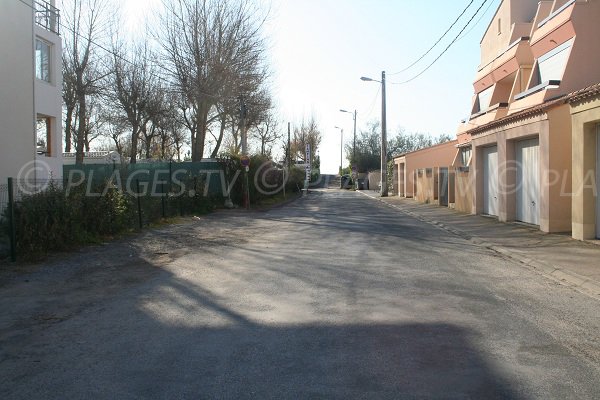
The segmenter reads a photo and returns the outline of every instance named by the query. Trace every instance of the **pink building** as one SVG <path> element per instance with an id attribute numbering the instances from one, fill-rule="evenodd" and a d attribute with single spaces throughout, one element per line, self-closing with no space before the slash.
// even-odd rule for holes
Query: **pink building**
<path id="1" fill-rule="evenodd" d="M 456 146 L 458 141 L 453 141 L 441 144 L 395 157 L 394 160 L 397 178 L 397 193 L 399 197 L 414 198 L 422 202 L 434 203 L 440 201 L 439 194 L 444 195 L 449 189 L 448 171 L 456 156 L 457 151 Z M 448 201 L 441 201 L 441 204 L 447 205 Z M 430 179 L 418 179 L 420 178 L 432 178 Z"/>
<path id="2" fill-rule="evenodd" d="M 539 226 L 543 232 L 573 231 L 574 236 L 581 239 L 600 237 L 600 207 L 597 194 L 585 189 L 585 176 L 589 171 L 595 187 L 599 173 L 600 148 L 597 129 L 599 117 L 596 100 L 598 91 L 596 84 L 600 82 L 600 1 L 564 0 L 545 1 L 531 0 L 503 0 L 481 41 L 481 63 L 475 78 L 471 115 L 458 129 L 459 156 L 454 159 L 456 208 L 465 212 L 495 216 L 501 221 L 519 221 Z M 584 107 L 582 101 L 593 104 Z"/>

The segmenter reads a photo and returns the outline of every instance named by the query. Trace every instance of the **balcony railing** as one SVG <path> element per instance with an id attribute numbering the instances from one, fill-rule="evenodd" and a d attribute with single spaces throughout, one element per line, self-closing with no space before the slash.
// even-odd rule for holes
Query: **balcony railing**
<path id="1" fill-rule="evenodd" d="M 37 25 L 43 28 L 60 35 L 60 11 L 49 3 L 43 0 L 35 0 L 34 3 L 35 17 L 35 21 Z"/>

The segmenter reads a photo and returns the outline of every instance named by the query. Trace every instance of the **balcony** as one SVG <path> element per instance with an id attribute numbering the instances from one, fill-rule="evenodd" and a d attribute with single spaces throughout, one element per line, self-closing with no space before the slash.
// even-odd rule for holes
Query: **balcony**
<path id="1" fill-rule="evenodd" d="M 49 3 L 45 1 L 41 0 L 35 0 L 33 3 L 34 7 L 35 19 L 35 23 L 39 26 L 60 36 L 60 11 L 55 7 Z"/>

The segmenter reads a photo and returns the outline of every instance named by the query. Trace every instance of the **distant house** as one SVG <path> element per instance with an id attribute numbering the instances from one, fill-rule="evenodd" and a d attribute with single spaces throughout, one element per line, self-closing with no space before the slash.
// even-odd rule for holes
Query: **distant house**
<path id="1" fill-rule="evenodd" d="M 433 200 L 439 200 L 437 196 L 438 192 L 437 182 L 442 182 L 448 185 L 447 173 L 454 160 L 457 151 L 456 147 L 457 141 L 451 141 L 401 155 L 394 158 L 394 163 L 397 174 L 397 193 L 400 197 L 415 198 L 424 202 L 433 202 Z M 432 178 L 430 182 L 425 182 L 420 178 L 429 176 Z M 445 174 L 446 178 L 439 179 L 439 173 Z M 445 193 L 448 191 L 448 187 L 442 188 L 441 192 Z M 432 176 L 435 167 L 436 177 Z M 436 186 L 434 191 L 434 181 Z"/>
<path id="2" fill-rule="evenodd" d="M 62 50 L 60 34 L 60 12 L 55 7 L 55 1 L 30 0 L 0 1 L 0 29 L 2 33 L 0 41 L 0 105 L 0 179 L 3 184 L 8 177 L 39 180 L 62 177 L 62 79 L 61 58 Z"/>
<path id="3" fill-rule="evenodd" d="M 122 157 L 118 152 L 114 151 L 95 151 L 91 152 L 84 152 L 83 164 L 120 164 L 122 161 Z M 64 165 L 75 165 L 76 153 L 63 153 L 63 161 Z"/>

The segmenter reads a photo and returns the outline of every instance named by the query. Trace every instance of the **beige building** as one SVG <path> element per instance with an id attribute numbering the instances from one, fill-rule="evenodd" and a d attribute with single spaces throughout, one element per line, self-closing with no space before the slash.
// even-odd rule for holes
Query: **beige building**
<path id="1" fill-rule="evenodd" d="M 572 208 L 572 234 L 575 239 L 584 240 L 596 238 L 600 240 L 600 84 L 573 95 L 570 101 L 570 109 L 572 125 Z"/>
<path id="2" fill-rule="evenodd" d="M 54 7 L 54 0 L 47 1 L 37 0 L 0 1 L 0 60 L 0 85 L 2 89 L 0 97 L 0 180 L 4 183 L 9 176 L 18 179 L 44 179 L 62 177 L 62 103 L 61 40 L 59 35 L 60 19 L 59 11 Z"/>
<path id="3" fill-rule="evenodd" d="M 444 174 L 452 163 L 456 155 L 456 151 L 457 140 L 445 143 L 398 156 L 394 158 L 395 174 L 397 177 L 397 195 L 401 197 L 410 198 L 416 198 L 424 203 L 428 198 L 432 202 L 437 199 L 437 182 L 448 182 L 448 179 L 443 177 L 439 178 L 440 173 Z M 418 186 L 418 177 L 423 176 L 427 177 L 428 173 L 433 180 Z M 433 167 L 436 171 L 436 179 L 433 178 Z"/>
<path id="4" fill-rule="evenodd" d="M 458 140 L 462 155 L 454 160 L 456 208 L 466 212 L 495 216 L 501 221 L 519 221 L 539 226 L 543 232 L 573 232 L 574 237 L 582 239 L 600 236 L 598 229 L 598 197 L 596 192 L 598 147 L 597 142 L 598 104 L 592 99 L 598 94 L 594 85 L 600 82 L 600 40 L 600 0 L 562 0 L 548 1 L 526 0 L 503 0 L 481 42 L 481 62 L 474 84 L 473 106 L 470 117 L 459 127 Z"/>

